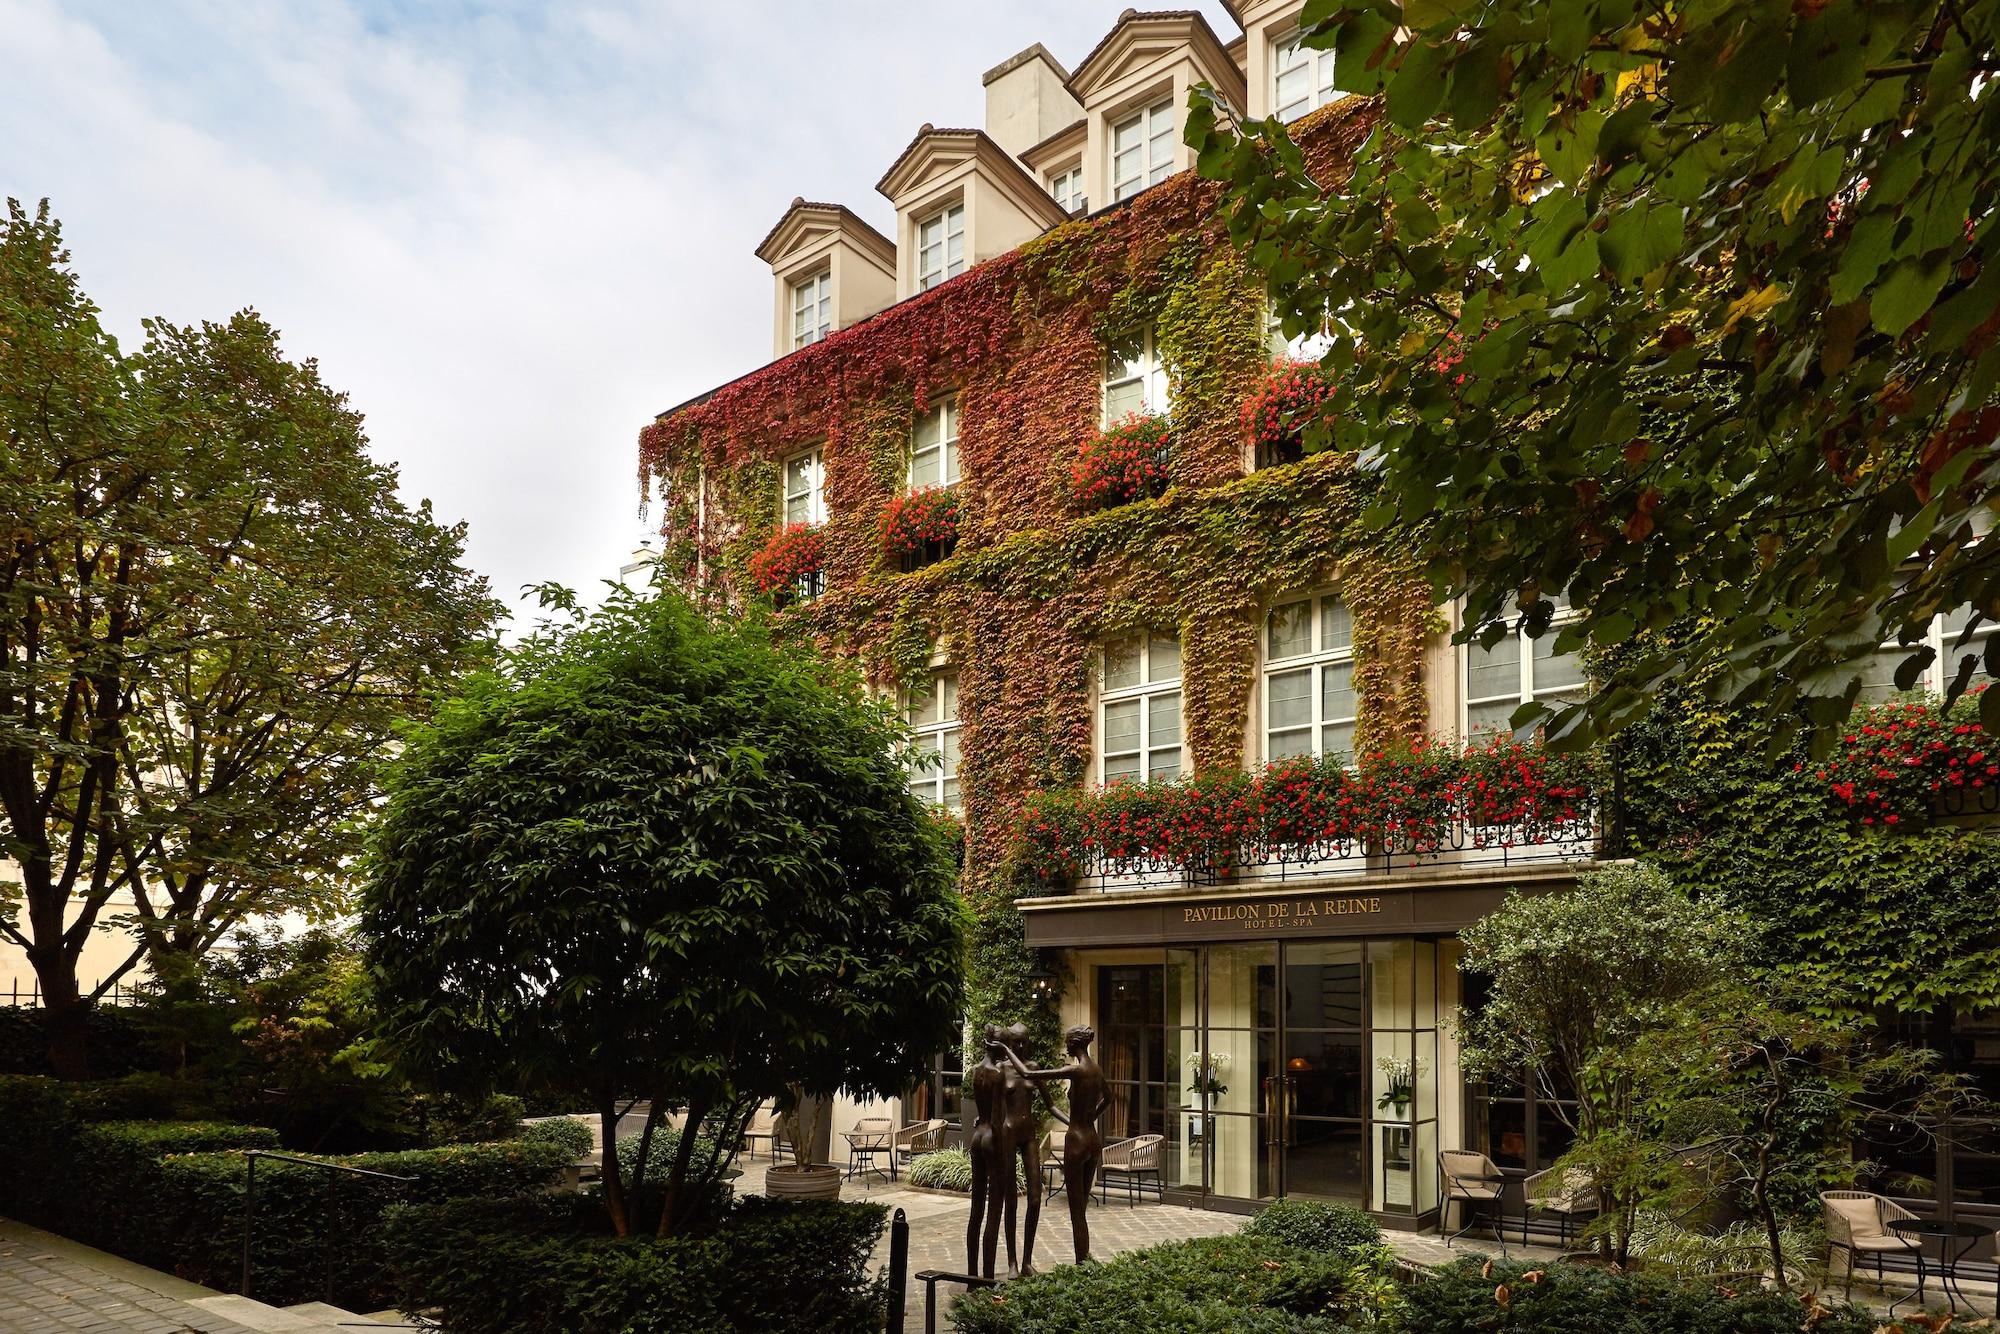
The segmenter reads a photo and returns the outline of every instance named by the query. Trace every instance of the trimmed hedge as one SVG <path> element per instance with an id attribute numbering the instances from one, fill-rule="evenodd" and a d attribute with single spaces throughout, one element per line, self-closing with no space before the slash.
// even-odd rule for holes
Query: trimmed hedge
<path id="1" fill-rule="evenodd" d="M 221 1122 L 111 1121 L 80 1127 L 75 1135 L 73 1153 L 56 1183 L 62 1194 L 59 1231 L 116 1253 L 138 1258 L 144 1255 L 165 1256 L 183 1212 L 165 1177 L 166 1160 L 174 1156 L 279 1148 L 279 1136 L 272 1128 Z"/>
<path id="2" fill-rule="evenodd" d="M 98 1004 L 86 1011 L 87 1039 L 93 1071 L 105 1079 L 143 1071 L 160 1071 L 166 1063 L 148 1013 L 139 1007 Z M 48 1058 L 49 1041 L 46 1010 L 38 1006 L 0 1005 L 0 1075 L 52 1076 Z"/>
<path id="3" fill-rule="evenodd" d="M 1383 1234 L 1375 1220 L 1364 1211 L 1349 1206 L 1302 1200 L 1281 1199 L 1267 1206 L 1243 1227 L 1245 1233 L 1269 1238 L 1305 1250 L 1346 1255 L 1383 1243 Z"/>
<path id="4" fill-rule="evenodd" d="M 950 1308 L 954 1328 L 964 1334 L 1045 1334 L 1071 1330 L 1246 1331 L 1252 1334 L 1304 1334 L 1308 1331 L 1333 1331 L 1374 1318 L 1392 1293 L 1387 1253 L 1377 1250 L 1339 1256 L 1302 1250 L 1266 1236 L 1240 1234 L 1167 1244 L 1119 1255 L 1104 1263 L 1061 1266 L 987 1290 L 963 1293 Z"/>
<path id="5" fill-rule="evenodd" d="M 558 1116 L 549 1119 L 533 1121 L 521 1127 L 518 1138 L 525 1142 L 545 1142 L 560 1145 L 570 1152 L 573 1159 L 580 1159 L 591 1152 L 595 1144 L 595 1135 L 591 1127 L 572 1117 Z"/>
<path id="6" fill-rule="evenodd" d="M 1842 1305 L 1813 1320 L 1801 1298 L 1756 1289 L 1729 1296 L 1713 1287 L 1646 1275 L 1618 1275 L 1590 1266 L 1556 1265 L 1535 1269 L 1520 1263 L 1493 1263 L 1489 1271 L 1479 1261 L 1466 1259 L 1438 1272 L 1407 1290 L 1406 1303 L 1395 1327 L 1416 1334 L 1487 1334 L 1497 1328 L 1529 1334 L 1794 1334 L 1809 1328 L 1816 1334 L 1871 1334 L 1877 1323 L 1867 1311 Z"/>
<path id="7" fill-rule="evenodd" d="M 395 1205 L 481 1197 L 527 1196 L 543 1192 L 574 1158 L 564 1146 L 547 1142 L 507 1141 L 324 1158 L 320 1160 L 417 1179 L 409 1184 L 357 1177 L 281 1161 L 258 1162 L 252 1280 L 254 1296 L 277 1306 L 322 1299 L 353 1310 L 371 1310 L 386 1305 L 391 1289 L 382 1216 Z M 174 1225 L 155 1254 L 171 1271 L 197 1282 L 233 1290 L 239 1283 L 246 1166 L 239 1152 L 171 1157 L 160 1165 L 162 1189 L 172 1202 Z"/>
<path id="8" fill-rule="evenodd" d="M 622 1240 L 583 1231 L 589 1219 L 572 1201 L 549 1199 L 503 1203 L 476 1201 L 397 1208 L 386 1220 L 387 1243 L 396 1278 L 394 1301 L 403 1310 L 435 1310 L 451 1334 L 626 1334 L 631 1331 L 769 1331 L 773 1334 L 836 1334 L 880 1330 L 887 1297 L 886 1280 L 867 1276 L 869 1252 L 884 1229 L 886 1210 L 880 1205 L 849 1203 L 797 1204 L 752 1197 L 737 1205 L 710 1235 L 694 1238 Z"/>

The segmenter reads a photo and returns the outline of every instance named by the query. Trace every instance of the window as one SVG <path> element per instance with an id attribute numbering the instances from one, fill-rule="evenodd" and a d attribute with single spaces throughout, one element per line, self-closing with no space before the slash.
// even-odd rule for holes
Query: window
<path id="1" fill-rule="evenodd" d="M 1277 44 L 1273 60 L 1274 75 L 1273 108 L 1278 119 L 1289 122 L 1335 100 L 1339 95 L 1334 82 L 1334 51 L 1316 50 L 1303 46 L 1296 35 Z"/>
<path id="2" fill-rule="evenodd" d="M 913 434 L 909 481 L 911 489 L 955 484 L 961 477 L 958 444 L 958 410 L 955 400 L 947 398 L 941 401 L 917 420 Z"/>
<path id="3" fill-rule="evenodd" d="M 918 228 L 918 290 L 926 290 L 963 272 L 965 267 L 965 210 L 962 203 L 947 208 L 921 222 Z"/>
<path id="4" fill-rule="evenodd" d="M 910 791 L 922 799 L 954 811 L 961 806 L 958 778 L 961 728 L 958 709 L 958 676 L 955 669 L 934 670 L 928 685 L 921 690 L 905 693 L 905 719 L 912 733 L 908 763 Z"/>
<path id="5" fill-rule="evenodd" d="M 1559 598 L 1554 621 L 1540 637 L 1531 639 L 1515 628 L 1486 649 L 1473 642 L 1463 647 L 1464 735 L 1469 737 L 1510 730 L 1510 715 L 1525 702 L 1540 701 L 1554 704 L 1579 700 L 1588 689 L 1580 658 L 1574 653 L 1557 653 L 1554 646 L 1558 629 L 1575 616 Z"/>
<path id="6" fill-rule="evenodd" d="M 1287 337 L 1275 303 L 1267 301 L 1265 312 L 1266 318 L 1267 350 L 1272 358 L 1304 362 L 1320 362 L 1332 345 L 1334 321 L 1328 320 L 1320 332 Z"/>
<path id="7" fill-rule="evenodd" d="M 1067 212 L 1075 213 L 1084 203 L 1081 165 L 1077 165 L 1051 176 L 1049 182 L 1050 193 L 1057 203 Z"/>
<path id="8" fill-rule="evenodd" d="M 1108 348 L 1104 392 L 1104 424 L 1109 425 L 1134 412 L 1163 414 L 1170 410 L 1170 396 L 1167 372 L 1157 352 L 1153 331 L 1148 328 Z"/>
<path id="9" fill-rule="evenodd" d="M 788 459 L 784 466 L 783 520 L 787 524 L 815 524 L 825 522 L 827 518 L 824 496 L 824 467 L 822 451 L 815 449 Z"/>
<path id="10" fill-rule="evenodd" d="M 1265 757 L 1351 755 L 1357 707 L 1354 673 L 1353 623 L 1348 609 L 1330 593 L 1273 606 L 1267 619 L 1264 682 L 1265 716 Z"/>
<path id="11" fill-rule="evenodd" d="M 1967 690 L 1994 680 L 1983 671 L 1983 657 L 1988 639 L 1998 627 L 1991 618 L 1982 618 L 1975 627 L 1969 608 L 1935 618 L 1925 637 L 1916 644 L 1887 643 L 1865 663 L 1859 699 L 1861 703 L 1881 702 L 1899 695 L 1895 680 L 1896 669 L 1917 648 L 1928 644 L 1936 655 L 1910 688 L 1941 695 L 1955 678 L 1967 656 L 1975 659 L 1966 681 Z"/>
<path id="12" fill-rule="evenodd" d="M 1103 649 L 1100 706 L 1100 783 L 1177 778 L 1182 768 L 1180 646 L 1177 637 L 1142 633 L 1110 641 Z"/>
<path id="13" fill-rule="evenodd" d="M 793 325 L 792 344 L 795 350 L 827 337 L 831 331 L 831 270 L 824 270 L 815 275 L 791 284 Z"/>
<path id="14" fill-rule="evenodd" d="M 1177 131 L 1172 98 L 1165 98 L 1113 125 L 1111 141 L 1111 179 L 1113 202 L 1122 201 L 1163 180 L 1173 172 Z"/>

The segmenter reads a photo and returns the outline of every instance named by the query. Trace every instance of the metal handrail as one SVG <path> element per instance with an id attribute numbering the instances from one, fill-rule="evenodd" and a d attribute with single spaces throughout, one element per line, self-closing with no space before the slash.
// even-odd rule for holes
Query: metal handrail
<path id="1" fill-rule="evenodd" d="M 255 1162 L 261 1158 L 320 1169 L 328 1173 L 328 1205 L 330 1213 L 333 1173 L 406 1184 L 414 1184 L 420 1178 L 360 1168 L 282 1152 L 253 1149 L 246 1151 L 245 1203 L 242 1246 L 241 1296 L 252 1297 L 252 1240 L 254 1231 L 256 1193 Z M 328 1225 L 323 1240 L 323 1249 L 327 1302 L 332 1303 L 332 1227 Z"/>

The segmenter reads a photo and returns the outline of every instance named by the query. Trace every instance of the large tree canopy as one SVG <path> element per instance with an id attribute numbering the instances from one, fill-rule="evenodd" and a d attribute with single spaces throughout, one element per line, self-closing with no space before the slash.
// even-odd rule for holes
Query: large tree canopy
<path id="1" fill-rule="evenodd" d="M 375 790 L 371 768 L 398 720 L 480 655 L 496 606 L 460 561 L 464 533 L 397 499 L 395 472 L 368 459 L 360 418 L 308 363 L 286 361 L 274 330 L 251 311 L 199 329 L 149 321 L 143 351 L 123 355 L 80 290 L 45 204 L 33 217 L 12 201 L 0 242 L 0 934 L 27 951 L 51 1014 L 58 1070 L 82 1072 L 82 1006 L 107 990 L 150 949 L 156 965 L 202 952 L 248 914 L 337 908 Z M 117 920 L 137 931 L 130 954 L 101 976 L 78 979 L 78 960 L 93 932 Z"/>
<path id="2" fill-rule="evenodd" d="M 1340 88 L 1383 95 L 1382 112 L 1346 180 L 1318 180 L 1276 121 L 1232 124 L 1212 101 L 1198 102 L 1188 130 L 1205 174 L 1228 182 L 1232 231 L 1267 275 L 1288 332 L 1328 331 L 1343 390 L 1314 442 L 1378 457 L 1385 490 L 1374 519 L 1416 532 L 1444 593 L 1463 595 L 1474 633 L 1524 616 L 1531 634 L 1547 630 L 1558 594 L 1586 612 L 1564 643 L 1610 645 L 1674 624 L 1672 641 L 1641 635 L 1587 706 L 1565 711 L 1551 730 L 1580 739 L 1635 718 L 1656 686 L 1688 673 L 1723 702 L 1771 701 L 1824 729 L 1856 699 L 1865 655 L 1887 642 L 1910 645 L 1899 679 L 1911 685 L 1934 654 L 1922 641 L 1939 613 L 2000 614 L 2000 544 L 1975 541 L 1994 508 L 2000 383 L 2000 210 L 2000 0 L 1514 0 L 1399 6 L 1391 0 L 1310 0 L 1303 14 L 1308 43 L 1335 49 Z M 1947 649 L 1954 690 L 1969 680 L 1978 651 Z M 2000 727 L 2000 690 L 1983 698 L 1986 725 Z"/>
<path id="3" fill-rule="evenodd" d="M 772 641 L 764 626 L 710 623 L 673 593 L 647 599 L 620 590 L 593 615 L 534 635 L 411 732 L 376 840 L 363 917 L 391 1030 L 413 1064 L 444 1083 L 472 1087 L 517 1075 L 588 1095 L 611 1140 L 620 1093 L 687 1108 L 691 1127 L 714 1115 L 727 1146 L 759 1100 L 788 1092 L 896 1094 L 923 1076 L 934 1053 L 959 1039 L 963 921 L 948 838 L 908 789 L 894 717 L 846 670 Z M 658 1226 L 670 1231 L 686 1218 L 675 1202 L 695 1136 L 681 1136 Z M 607 1201 L 621 1233 L 632 1225 L 614 1156 L 606 1155 Z"/>

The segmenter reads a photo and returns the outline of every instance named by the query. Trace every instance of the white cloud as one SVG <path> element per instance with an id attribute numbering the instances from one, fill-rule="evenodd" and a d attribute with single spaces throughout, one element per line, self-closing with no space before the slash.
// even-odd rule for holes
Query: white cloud
<path id="1" fill-rule="evenodd" d="M 979 124 L 982 70 L 1037 39 L 1073 63 L 1115 19 L 1122 4 L 897 5 L 647 0 L 581 6 L 392 4 L 387 0 L 0 0 L 0 193 L 53 202 L 86 288 L 121 339 L 137 339 L 142 316 L 195 321 L 255 305 L 366 414 L 376 456 L 400 465 L 407 496 L 432 498 L 441 517 L 470 521 L 469 559 L 510 602 L 520 584 L 551 578 L 585 589 L 610 576 L 646 530 L 636 516 L 634 437 L 654 412 L 752 368 L 768 355 L 768 272 L 748 252 L 793 195 L 840 200 L 885 227 L 890 214 L 872 185 L 921 122 Z M 1210 0 L 1217 31 L 1234 31 Z"/>

